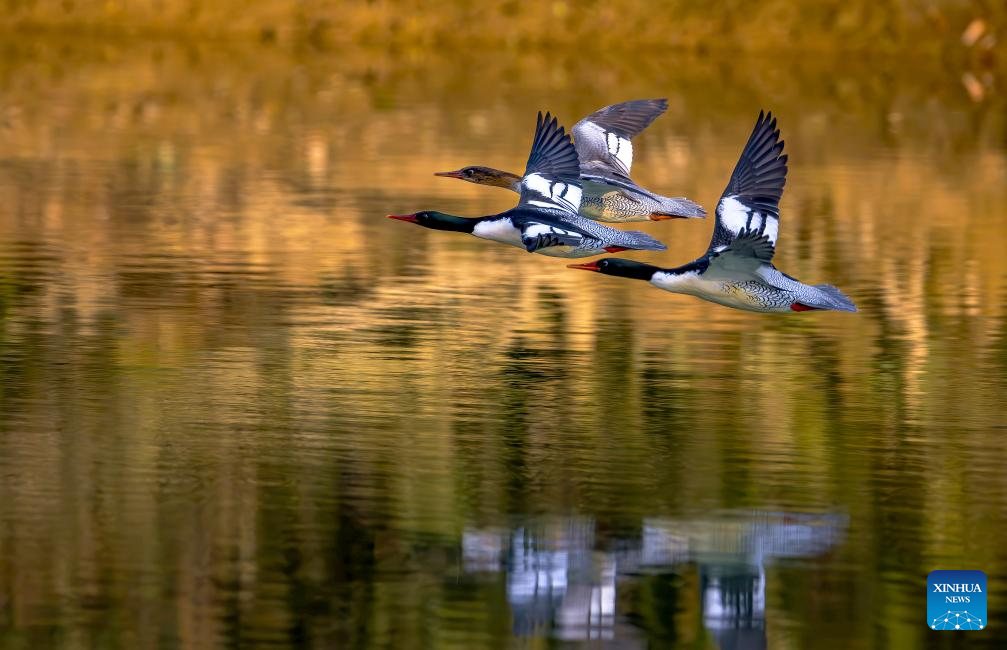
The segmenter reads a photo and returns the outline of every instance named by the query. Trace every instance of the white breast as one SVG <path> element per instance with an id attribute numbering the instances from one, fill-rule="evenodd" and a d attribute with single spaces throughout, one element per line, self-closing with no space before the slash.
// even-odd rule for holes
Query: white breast
<path id="1" fill-rule="evenodd" d="M 521 231 L 515 227 L 510 218 L 503 218 L 486 221 L 482 221 L 474 226 L 473 233 L 476 237 L 516 246 L 523 248 L 524 246 L 521 240 Z"/>
<path id="2" fill-rule="evenodd" d="M 655 273 L 651 278 L 650 283 L 659 288 L 670 292 L 694 295 L 702 295 L 714 288 L 715 284 L 702 278 L 698 272 L 694 271 L 682 274 L 673 274 L 662 272 Z"/>

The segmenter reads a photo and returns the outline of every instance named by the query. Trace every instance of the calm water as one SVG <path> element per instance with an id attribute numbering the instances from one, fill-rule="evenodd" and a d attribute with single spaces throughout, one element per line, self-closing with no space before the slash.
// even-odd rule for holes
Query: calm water
<path id="1" fill-rule="evenodd" d="M 892 61 L 685 58 L 671 51 L 602 62 L 521 54 L 279 52 L 232 46 L 5 42 L 0 63 L 0 648 L 137 648 L 271 646 L 426 648 L 541 647 L 594 639 L 621 648 L 834 648 L 1001 647 L 1007 639 L 1007 418 L 1007 109 L 998 75 Z M 608 102 L 668 96 L 672 107 L 638 142 L 635 175 L 644 185 L 714 206 L 760 107 L 778 112 L 791 161 L 777 264 L 803 280 L 838 284 L 858 303 L 861 313 L 776 317 L 736 312 L 636 283 L 566 270 L 562 261 L 386 220 L 383 215 L 432 208 L 476 215 L 507 208 L 513 195 L 430 175 L 476 162 L 521 171 L 538 108 L 556 111 L 567 124 Z M 990 629 L 965 637 L 925 628 L 925 576 L 937 568 L 982 568 L 990 577 Z M 706 248 L 710 220 L 646 225 L 670 250 L 635 258 L 669 266 L 691 260 Z"/>

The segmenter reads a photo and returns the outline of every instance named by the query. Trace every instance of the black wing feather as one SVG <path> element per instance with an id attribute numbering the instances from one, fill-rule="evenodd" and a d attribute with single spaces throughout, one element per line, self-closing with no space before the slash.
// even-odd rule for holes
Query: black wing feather
<path id="1" fill-rule="evenodd" d="M 521 239 L 528 252 L 535 252 L 541 249 L 557 246 L 567 246 L 576 247 L 581 245 L 586 238 L 584 233 L 571 224 L 563 222 L 558 225 L 552 225 L 538 218 L 523 220 L 516 216 L 514 220 L 521 230 Z"/>
<path id="2" fill-rule="evenodd" d="M 758 230 L 743 230 L 721 254 L 731 254 L 743 258 L 753 258 L 761 262 L 770 262 L 775 254 L 775 247 L 768 237 Z"/>
<path id="3" fill-rule="evenodd" d="M 601 109 L 584 118 L 581 122 L 592 122 L 622 137 L 632 139 L 649 126 L 653 121 L 667 110 L 669 102 L 665 99 L 650 99 L 646 100 L 633 100 L 612 105 Z"/>
<path id="4" fill-rule="evenodd" d="M 544 118 L 539 111 L 531 152 L 521 184 L 519 206 L 535 205 L 537 209 L 550 210 L 574 215 L 578 213 L 582 197 L 579 159 L 571 138 L 559 124 L 557 119 L 547 113 Z"/>
<path id="5" fill-rule="evenodd" d="M 539 111 L 531 152 L 526 167 L 524 176 L 537 173 L 559 180 L 578 181 L 580 172 L 578 156 L 570 137 L 558 123 L 557 119 L 546 112 L 545 118 Z"/>
<path id="6" fill-rule="evenodd" d="M 542 235 L 527 237 L 522 235 L 522 242 L 525 246 L 528 252 L 533 253 L 541 249 L 559 246 L 576 246 L 582 243 L 580 239 L 565 238 L 555 234 L 542 234 Z"/>
<path id="7" fill-rule="evenodd" d="M 779 202 L 782 196 L 788 170 L 788 156 L 782 153 L 784 146 L 776 120 L 771 113 L 761 112 L 718 205 L 716 224 L 710 250 L 730 243 L 737 234 L 725 226 L 721 213 L 724 199 L 734 198 L 754 213 L 759 212 L 765 217 L 779 218 Z"/>
<path id="8" fill-rule="evenodd" d="M 599 175 L 605 183 L 609 180 L 623 180 L 628 181 L 633 157 L 633 138 L 638 135 L 666 110 L 668 105 L 665 99 L 633 100 L 605 107 L 580 120 L 572 129 L 576 148 L 580 161 L 582 174 Z"/>
<path id="9" fill-rule="evenodd" d="M 781 155 L 784 145 L 784 141 L 779 140 L 780 133 L 776 121 L 771 112 L 765 115 L 761 110 L 759 118 L 734 170 L 722 197 L 735 196 L 749 207 L 778 216 L 778 205 L 783 192 L 787 173 L 787 155 Z"/>
<path id="10" fill-rule="evenodd" d="M 758 230 L 746 230 L 741 231 L 727 247 L 706 257 L 709 261 L 710 266 L 722 272 L 733 274 L 740 272 L 752 273 L 764 264 L 769 264 L 775 252 L 775 247 L 768 237 Z"/>

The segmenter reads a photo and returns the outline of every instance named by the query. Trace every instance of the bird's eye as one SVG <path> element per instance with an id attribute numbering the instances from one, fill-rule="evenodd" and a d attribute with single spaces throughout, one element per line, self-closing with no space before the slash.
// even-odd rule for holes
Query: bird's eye
<path id="1" fill-rule="evenodd" d="M 471 169 L 466 169 L 464 172 L 465 175 L 469 177 L 470 177 L 473 175 L 474 171 Z"/>

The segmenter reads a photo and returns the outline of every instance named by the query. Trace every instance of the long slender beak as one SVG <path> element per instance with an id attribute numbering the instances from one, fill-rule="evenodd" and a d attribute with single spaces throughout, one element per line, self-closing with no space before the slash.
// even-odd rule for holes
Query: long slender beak
<path id="1" fill-rule="evenodd" d="M 598 266 L 596 262 L 589 262 L 587 263 L 575 264 L 571 264 L 567 265 L 567 268 L 584 270 L 591 271 L 600 272 L 600 268 Z"/>
<path id="2" fill-rule="evenodd" d="M 417 223 L 417 213 L 401 215 L 387 215 L 387 218 L 399 220 L 413 223 Z"/>
<path id="3" fill-rule="evenodd" d="M 446 177 L 460 179 L 464 179 L 464 176 L 462 170 L 456 170 L 454 171 L 438 172 L 434 173 L 435 176 Z"/>

